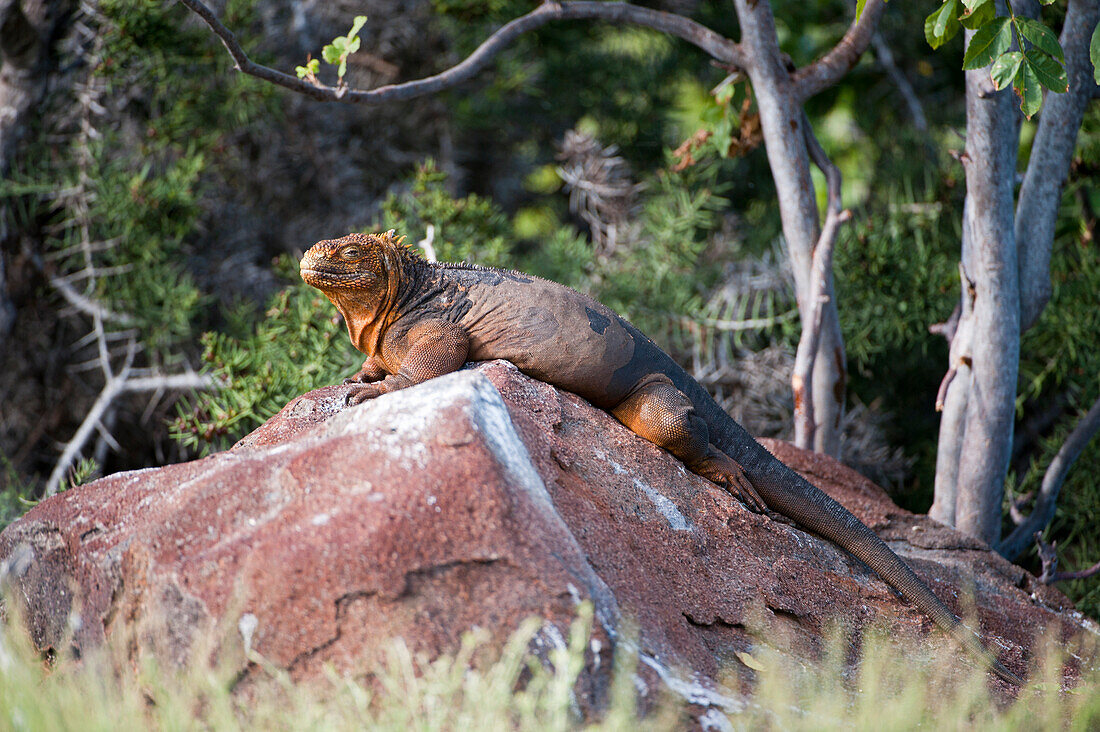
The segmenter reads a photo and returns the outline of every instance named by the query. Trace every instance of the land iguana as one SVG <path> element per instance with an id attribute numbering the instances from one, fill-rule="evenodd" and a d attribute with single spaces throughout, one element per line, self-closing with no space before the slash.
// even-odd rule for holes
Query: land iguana
<path id="1" fill-rule="evenodd" d="M 719 407 L 707 392 L 663 351 L 626 320 L 592 298 L 560 284 L 523 273 L 475 265 L 427 262 L 391 231 L 381 234 L 357 234 L 318 242 L 306 252 L 299 266 L 304 282 L 322 291 L 343 315 L 353 345 L 367 356 L 360 370 L 344 382 L 356 384 L 347 401 L 354 404 L 458 370 L 467 362 L 505 358 L 527 375 L 572 392 L 612 414 L 629 429 L 672 453 L 694 472 L 725 488 L 754 511 L 773 511 L 835 543 L 858 558 L 979 658 L 1000 678 L 1020 686 L 1023 681 L 1003 666 L 881 539 L 841 505 L 774 457 Z"/>

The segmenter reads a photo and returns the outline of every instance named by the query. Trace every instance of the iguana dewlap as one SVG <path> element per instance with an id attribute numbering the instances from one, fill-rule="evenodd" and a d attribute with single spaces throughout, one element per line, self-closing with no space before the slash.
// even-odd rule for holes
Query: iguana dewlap
<path id="1" fill-rule="evenodd" d="M 656 345 L 624 319 L 590 297 L 559 284 L 522 273 L 473 265 L 426 262 L 390 232 L 378 235 L 351 234 L 340 239 L 318 242 L 305 253 L 299 270 L 305 282 L 321 290 L 343 315 L 353 344 L 367 356 L 361 370 L 346 381 L 359 384 L 348 402 L 359 402 L 457 370 L 468 361 L 506 359 L 528 375 L 574 393 L 608 411 L 637 434 L 670 451 L 696 473 L 726 488 L 755 510 L 770 509 L 827 538 L 857 557 L 988 664 L 999 677 L 1020 685 L 1021 681 L 996 660 L 892 550 L 845 508 L 772 456 L 717 405 L 705 390 Z"/>

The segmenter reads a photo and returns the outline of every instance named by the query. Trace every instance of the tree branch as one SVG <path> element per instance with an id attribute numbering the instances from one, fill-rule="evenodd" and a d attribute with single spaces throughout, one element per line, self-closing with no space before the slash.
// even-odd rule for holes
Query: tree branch
<path id="1" fill-rule="evenodd" d="M 973 311 L 976 291 L 961 261 L 959 267 L 961 294 L 960 301 L 948 323 L 954 320 L 949 341 L 949 369 L 942 382 L 936 400 L 936 410 L 942 412 L 936 457 L 936 468 L 934 482 L 934 500 L 929 512 L 930 517 L 947 526 L 955 526 L 960 451 L 965 433 L 965 420 L 969 399 L 969 384 L 971 372 L 974 329 Z M 969 229 L 967 206 L 964 202 L 963 217 L 962 250 L 968 249 Z"/>
<path id="2" fill-rule="evenodd" d="M 545 2 L 533 11 L 509 22 L 496 31 L 462 62 L 438 74 L 417 80 L 365 90 L 314 84 L 252 61 L 245 52 L 233 32 L 220 21 L 209 7 L 199 0 L 179 0 L 182 4 L 198 15 L 222 41 L 241 72 L 303 94 L 319 101 L 340 101 L 365 104 L 372 104 L 409 99 L 438 92 L 470 79 L 517 37 L 555 20 L 595 19 L 643 26 L 678 37 L 700 48 L 719 61 L 738 67 L 744 67 L 745 57 L 739 45 L 702 25 L 682 16 L 620 2 L 577 1 L 573 2 Z M 881 0 L 869 0 L 868 6 L 880 4 Z"/>
<path id="3" fill-rule="evenodd" d="M 1014 187 L 1018 145 L 1017 105 L 1010 89 L 985 95 L 984 89 L 989 80 L 989 69 L 965 71 L 967 136 L 965 153 L 966 197 L 963 210 L 967 220 L 962 259 L 976 292 L 973 309 L 970 377 L 965 383 L 957 377 L 949 392 L 961 389 L 969 391 L 958 462 L 956 508 L 956 529 L 994 545 L 1000 538 L 1003 490 L 1010 454 L 1019 361 L 1019 294 L 1013 221 Z M 969 43 L 975 32 L 966 30 L 966 39 Z"/>
<path id="4" fill-rule="evenodd" d="M 768 162 L 775 182 L 783 233 L 792 266 L 802 327 L 811 329 L 815 305 L 813 291 L 813 253 L 821 235 L 820 212 L 815 195 L 806 140 L 800 128 L 803 123 L 802 109 L 785 59 L 779 48 L 774 17 L 769 0 L 733 0 L 741 30 L 740 42 L 749 62 L 746 68 L 756 99 Z M 815 419 L 814 450 L 838 456 L 847 375 L 843 336 L 840 330 L 835 297 L 825 304 L 817 355 L 814 359 L 812 377 Z M 827 284 L 831 294 L 832 281 L 830 277 Z"/>
<path id="5" fill-rule="evenodd" d="M 99 429 L 101 419 L 117 398 L 123 394 L 148 391 L 203 389 L 211 388 L 215 382 L 211 376 L 192 372 L 170 375 L 151 376 L 134 378 L 129 376 L 133 358 L 134 349 L 130 348 L 126 362 L 118 375 L 109 377 L 92 407 L 88 412 L 74 436 L 68 441 L 47 482 L 45 493 L 46 497 L 56 494 L 64 477 L 94 431 Z"/>
<path id="6" fill-rule="evenodd" d="M 804 325 L 797 350 L 792 380 L 795 409 L 795 444 L 805 449 L 812 449 L 816 427 L 811 386 L 813 368 L 820 340 L 825 305 L 830 301 L 828 284 L 831 276 L 834 245 L 839 226 L 850 218 L 850 212 L 841 208 L 841 175 L 839 169 L 828 157 L 813 132 L 808 118 L 803 111 L 802 118 L 803 133 L 810 158 L 825 176 L 827 189 L 827 207 L 825 221 L 813 253 L 811 293 L 812 314 L 808 326 Z"/>
<path id="7" fill-rule="evenodd" d="M 996 551 L 1011 561 L 1024 551 L 1036 533 L 1043 531 L 1053 518 L 1058 494 L 1069 470 L 1091 439 L 1100 429 L 1100 398 L 1098 398 L 1084 417 L 1080 419 L 1050 464 L 1045 474 L 1032 513 L 1018 525 L 1010 535 L 996 546 Z"/>
<path id="8" fill-rule="evenodd" d="M 1057 571 L 1058 560 L 1057 555 L 1057 541 L 1047 545 L 1042 539 L 1041 532 L 1035 532 L 1034 539 L 1037 545 L 1037 550 L 1042 566 L 1042 572 L 1038 581 L 1049 585 L 1057 582 L 1084 579 L 1100 573 L 1100 562 L 1085 570 L 1062 572 Z"/>
<path id="9" fill-rule="evenodd" d="M 135 322 L 133 317 L 125 314 L 115 313 L 94 300 L 86 297 L 78 292 L 68 281 L 60 277 L 50 277 L 50 283 L 63 297 L 71 305 L 81 312 L 94 317 L 98 317 L 104 321 L 118 323 L 122 325 L 129 325 Z"/>
<path id="10" fill-rule="evenodd" d="M 868 0 L 858 20 L 854 19 L 848 30 L 842 38 L 832 49 L 819 59 L 806 66 L 796 70 L 791 77 L 799 100 L 803 101 L 836 84 L 857 62 L 870 43 L 885 6 L 885 0 Z"/>
<path id="11" fill-rule="evenodd" d="M 1048 582 L 1052 583 L 1082 579 L 1086 579 L 1100 573 L 1100 561 L 1089 568 L 1084 570 L 1064 572 L 1055 572 Z"/>
<path id="12" fill-rule="evenodd" d="M 871 40 L 875 55 L 905 103 L 915 128 L 924 135 L 928 135 L 929 127 L 921 102 L 913 86 L 895 62 L 892 50 L 889 45 L 882 37 L 880 33 L 874 32 Z"/>

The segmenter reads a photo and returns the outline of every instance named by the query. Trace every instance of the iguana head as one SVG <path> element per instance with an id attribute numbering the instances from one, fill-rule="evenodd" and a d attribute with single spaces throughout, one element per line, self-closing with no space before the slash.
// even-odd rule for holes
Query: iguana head
<path id="1" fill-rule="evenodd" d="M 401 279 L 408 276 L 407 262 L 415 256 L 402 244 L 405 237 L 399 237 L 391 230 L 380 234 L 350 234 L 339 239 L 319 241 L 307 251 L 300 262 L 300 275 L 306 283 L 322 291 L 344 316 L 353 343 L 363 352 L 372 354 L 376 351 L 381 334 L 396 315 L 394 308 L 403 284 Z"/>
<path id="2" fill-rule="evenodd" d="M 399 259 L 406 249 L 402 243 L 405 237 L 396 237 L 394 230 L 379 234 L 362 234 L 354 233 L 335 240 L 324 240 L 316 243 L 305 253 L 300 264 L 300 274 L 306 283 L 327 293 L 338 290 L 358 290 L 387 289 L 385 285 L 391 274 L 400 274 Z"/>

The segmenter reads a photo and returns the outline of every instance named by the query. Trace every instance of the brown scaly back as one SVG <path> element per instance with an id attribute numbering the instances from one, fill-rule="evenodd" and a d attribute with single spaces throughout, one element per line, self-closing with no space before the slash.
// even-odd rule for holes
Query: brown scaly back
<path id="1" fill-rule="evenodd" d="M 381 334 L 396 315 L 394 311 L 402 292 L 410 283 L 420 259 L 414 251 L 404 244 L 405 237 L 396 235 L 394 229 L 380 234 L 353 233 L 338 239 L 319 241 L 306 252 L 300 263 L 300 274 L 306 283 L 322 291 L 344 315 L 352 341 L 361 351 L 370 354 L 376 351 Z"/>

